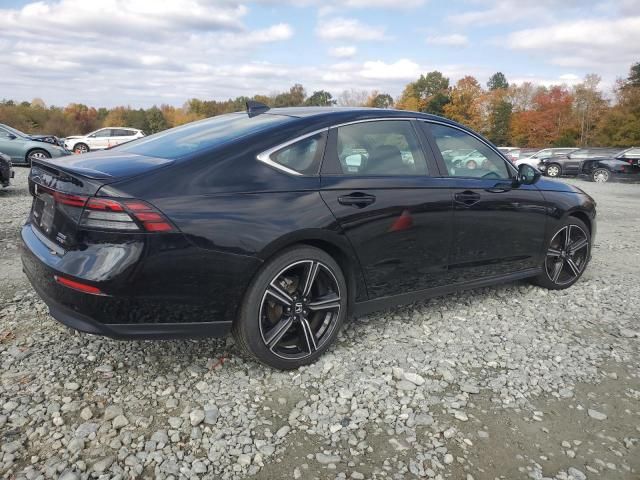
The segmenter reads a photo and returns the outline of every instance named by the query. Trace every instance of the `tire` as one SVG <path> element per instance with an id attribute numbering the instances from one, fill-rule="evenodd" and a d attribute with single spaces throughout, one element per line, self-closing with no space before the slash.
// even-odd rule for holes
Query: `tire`
<path id="1" fill-rule="evenodd" d="M 591 181 L 598 183 L 604 183 L 608 182 L 611 176 L 610 171 L 606 168 L 601 167 L 594 169 L 591 173 L 590 177 Z"/>
<path id="2" fill-rule="evenodd" d="M 553 164 L 548 165 L 546 171 L 546 175 L 550 177 L 558 177 L 562 174 L 562 170 L 560 165 L 555 163 L 551 163 Z"/>
<path id="3" fill-rule="evenodd" d="M 314 362 L 334 343 L 346 316 L 348 295 L 346 282 L 342 270 L 334 259 L 322 250 L 307 246 L 296 246 L 282 252 L 267 262 L 260 270 L 247 289 L 238 317 L 234 323 L 232 333 L 240 349 L 265 365 L 284 370 L 294 369 Z M 309 277 L 313 279 L 309 288 L 305 285 Z"/>
<path id="4" fill-rule="evenodd" d="M 27 154 L 25 159 L 29 167 L 31 166 L 32 162 L 32 160 L 37 159 L 44 159 L 51 158 L 51 156 L 46 150 L 35 148 L 37 149 L 30 150 Z"/>
<path id="5" fill-rule="evenodd" d="M 80 154 L 87 153 L 91 150 L 87 144 L 81 142 L 76 144 L 75 144 L 72 151 L 75 153 Z"/>
<path id="6" fill-rule="evenodd" d="M 587 267 L 591 254 L 591 236 L 588 228 L 584 222 L 574 217 L 568 217 L 566 221 L 560 226 L 552 236 L 546 247 L 545 259 L 543 265 L 543 272 L 533 279 L 533 283 L 545 288 L 553 290 L 560 290 L 568 288 L 578 281 Z M 570 241 L 567 249 L 566 234 L 568 228 Z"/>

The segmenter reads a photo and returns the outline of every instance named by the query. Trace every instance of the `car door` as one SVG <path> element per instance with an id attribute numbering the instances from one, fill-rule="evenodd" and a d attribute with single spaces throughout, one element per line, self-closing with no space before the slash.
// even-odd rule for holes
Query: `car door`
<path id="1" fill-rule="evenodd" d="M 108 128 L 104 128 L 94 132 L 87 137 L 87 142 L 89 146 L 90 150 L 98 150 L 107 148 L 112 134 L 112 129 Z"/>
<path id="2" fill-rule="evenodd" d="M 17 162 L 21 163 L 25 161 L 25 156 L 24 139 L 3 128 L 0 128 L 0 152 L 5 154 L 11 157 L 12 162 Z"/>
<path id="3" fill-rule="evenodd" d="M 449 274 L 454 283 L 470 281 L 513 273 L 541 266 L 543 259 L 546 218 L 546 210 L 543 196 L 534 185 L 514 185 L 513 178 L 516 172 L 498 152 L 478 136 L 458 127 L 441 123 L 429 122 L 423 124 L 442 174 L 442 182 L 453 196 L 454 204 L 452 244 L 449 265 Z M 459 168 L 443 159 L 440 152 L 453 148 L 474 148 L 486 158 L 481 167 L 472 169 Z"/>
<path id="4" fill-rule="evenodd" d="M 557 156 L 557 163 L 561 165 L 563 175 L 564 174 L 571 175 L 575 175 L 579 173 L 581 169 L 583 158 L 578 157 L 571 154 L 573 153 L 561 153 Z M 549 163 L 556 159 L 549 160 Z"/>
<path id="5" fill-rule="evenodd" d="M 330 129 L 321 175 L 321 196 L 336 217 L 339 227 L 349 239 L 358 257 L 365 279 L 369 298 L 373 299 L 427 289 L 445 284 L 451 234 L 452 203 L 450 192 L 440 189 L 429 174 L 437 169 L 432 155 L 427 155 L 412 120 L 382 119 L 338 126 Z"/>
<path id="6" fill-rule="evenodd" d="M 115 146 L 130 140 L 131 136 L 129 130 L 121 129 L 112 129 L 112 134 L 108 142 L 108 147 Z"/>

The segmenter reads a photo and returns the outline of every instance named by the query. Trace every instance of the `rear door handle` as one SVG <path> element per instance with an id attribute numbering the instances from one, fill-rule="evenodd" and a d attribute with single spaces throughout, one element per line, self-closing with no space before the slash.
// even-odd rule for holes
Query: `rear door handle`
<path id="1" fill-rule="evenodd" d="M 348 195 L 338 197 L 338 202 L 343 205 L 352 206 L 359 208 L 363 208 L 374 203 L 376 199 L 375 195 L 366 194 L 362 192 L 354 192 Z"/>
<path id="2" fill-rule="evenodd" d="M 470 191 L 463 191 L 465 192 L 456 193 L 454 196 L 456 202 L 463 205 L 467 206 L 471 206 L 479 202 L 481 198 L 480 194 Z"/>

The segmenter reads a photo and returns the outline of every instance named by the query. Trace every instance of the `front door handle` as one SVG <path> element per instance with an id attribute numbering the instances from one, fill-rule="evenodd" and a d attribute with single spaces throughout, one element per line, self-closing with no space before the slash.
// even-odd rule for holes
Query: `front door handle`
<path id="1" fill-rule="evenodd" d="M 376 199 L 375 195 L 366 194 L 362 192 L 354 192 L 348 195 L 338 197 L 338 202 L 343 205 L 350 206 L 354 206 L 358 208 L 363 208 L 374 203 Z"/>
<path id="2" fill-rule="evenodd" d="M 454 196 L 456 203 L 462 204 L 466 206 L 471 206 L 479 202 L 481 198 L 481 195 L 472 191 L 463 191 L 465 192 L 456 193 Z"/>

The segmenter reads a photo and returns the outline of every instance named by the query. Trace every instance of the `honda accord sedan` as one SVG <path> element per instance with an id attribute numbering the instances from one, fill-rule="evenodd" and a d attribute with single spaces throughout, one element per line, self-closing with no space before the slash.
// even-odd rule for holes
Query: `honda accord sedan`
<path id="1" fill-rule="evenodd" d="M 214 117 L 152 135 L 109 150 L 65 159 L 35 159 L 28 181 L 34 204 L 22 230 L 24 271 L 56 320 L 76 330 L 122 339 L 223 336 L 231 332 L 240 348 L 266 365 L 288 370 L 314 361 L 333 344 L 346 318 L 448 292 L 525 279 L 550 289 L 564 289 L 575 283 L 586 269 L 596 231 L 595 201 L 578 188 L 544 178 L 528 164 L 516 169 L 491 143 L 467 128 L 440 117 L 407 111 L 333 108 L 295 108 L 273 109 L 250 101 L 247 111 Z M 483 159 L 472 170 L 442 155 L 451 150 L 473 151 Z"/>

